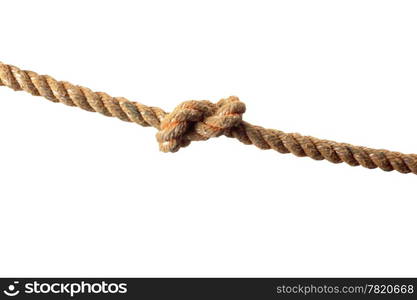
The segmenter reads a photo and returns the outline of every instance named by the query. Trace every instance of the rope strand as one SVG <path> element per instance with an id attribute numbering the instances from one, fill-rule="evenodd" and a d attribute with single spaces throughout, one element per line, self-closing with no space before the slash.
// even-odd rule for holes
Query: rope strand
<path id="1" fill-rule="evenodd" d="M 252 144 L 261 149 L 272 149 L 281 153 L 291 153 L 300 157 L 307 156 L 316 160 L 327 160 L 333 163 L 346 163 L 352 166 L 362 166 L 370 169 L 379 168 L 385 171 L 391 171 L 395 170 L 402 173 L 412 173 L 417 174 L 417 155 L 374 149 L 305 136 L 295 133 L 287 133 L 273 129 L 268 129 L 254 125 L 242 120 L 242 116 L 245 111 L 245 106 L 238 98 L 233 96 L 214 103 L 206 100 L 200 101 L 186 101 L 175 108 L 173 112 L 168 113 L 157 107 L 148 106 L 120 97 L 112 97 L 102 92 L 95 92 L 85 87 L 79 86 L 63 81 L 58 81 L 48 75 L 40 75 L 34 72 L 22 70 L 14 66 L 0 63 L 0 86 L 6 86 L 17 91 L 25 91 L 35 96 L 41 96 L 53 102 L 60 102 L 70 106 L 75 106 L 91 112 L 97 112 L 110 117 L 116 117 L 123 121 L 132 122 L 145 127 L 152 126 L 159 130 L 157 137 L 162 152 L 176 152 L 182 147 L 186 147 L 193 141 L 205 140 L 223 135 L 235 138 L 245 144 Z"/>

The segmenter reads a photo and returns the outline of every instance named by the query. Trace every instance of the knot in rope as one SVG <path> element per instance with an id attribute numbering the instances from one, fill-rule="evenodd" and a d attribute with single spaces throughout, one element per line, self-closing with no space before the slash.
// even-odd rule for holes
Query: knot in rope
<path id="1" fill-rule="evenodd" d="M 161 123 L 159 132 L 156 135 L 161 151 L 166 152 L 176 152 L 182 147 L 186 147 L 193 141 L 207 140 L 212 137 L 217 137 L 225 134 L 230 135 L 231 130 L 239 125 L 242 120 L 242 115 L 245 111 L 245 104 L 236 97 L 232 96 L 214 103 L 206 100 L 197 101 L 193 100 L 184 102 L 179 105 L 170 113 L 165 116 Z"/>

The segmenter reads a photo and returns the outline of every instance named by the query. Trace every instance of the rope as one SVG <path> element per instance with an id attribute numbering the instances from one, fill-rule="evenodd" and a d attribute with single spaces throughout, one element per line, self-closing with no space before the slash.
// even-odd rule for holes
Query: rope
<path id="1" fill-rule="evenodd" d="M 58 81 L 47 75 L 39 75 L 35 72 L 22 70 L 14 66 L 0 63 L 0 86 L 6 86 L 17 91 L 25 91 L 35 96 L 42 96 L 53 102 L 60 102 L 70 106 L 75 106 L 91 112 L 98 112 L 106 116 L 116 117 L 124 121 L 133 122 L 145 127 L 150 126 L 155 127 L 159 131 L 156 136 L 161 152 L 176 152 L 182 147 L 186 147 L 193 141 L 205 140 L 223 135 L 235 138 L 245 144 L 252 144 L 261 149 L 272 149 L 282 153 L 291 153 L 300 157 L 307 156 L 316 160 L 327 160 L 333 163 L 346 163 L 352 166 L 362 166 L 370 169 L 379 168 L 385 171 L 391 171 L 395 170 L 402 173 L 412 173 L 417 174 L 417 155 L 374 149 L 305 136 L 295 133 L 287 133 L 277 130 L 256 126 L 242 120 L 242 116 L 245 111 L 245 105 L 235 96 L 223 99 L 216 103 L 204 100 L 200 101 L 186 101 L 175 108 L 170 114 L 157 107 L 148 106 L 119 97 L 112 97 L 102 92 L 95 92 L 87 88 L 62 81 Z"/>

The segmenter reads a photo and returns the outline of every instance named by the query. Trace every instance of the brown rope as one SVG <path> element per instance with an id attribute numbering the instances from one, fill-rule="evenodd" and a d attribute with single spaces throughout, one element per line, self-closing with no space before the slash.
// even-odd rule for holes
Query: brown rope
<path id="1" fill-rule="evenodd" d="M 379 168 L 385 171 L 395 170 L 402 173 L 412 173 L 417 174 L 417 155 L 375 149 L 319 139 L 294 133 L 286 133 L 273 129 L 267 129 L 242 121 L 242 115 L 245 111 L 245 105 L 234 96 L 221 100 L 215 104 L 205 100 L 184 102 L 175 108 L 173 112 L 167 113 L 160 108 L 148 106 L 119 97 L 112 97 L 105 93 L 92 91 L 87 88 L 62 81 L 58 81 L 48 75 L 39 75 L 35 72 L 21 70 L 14 66 L 0 63 L 0 86 L 4 85 L 17 91 L 23 90 L 35 96 L 42 96 L 53 102 L 60 102 L 70 106 L 77 106 L 87 111 L 98 112 L 106 116 L 116 117 L 124 121 L 133 122 L 143 126 L 152 126 L 158 129 L 157 138 L 162 152 L 176 152 L 182 147 L 188 146 L 191 141 L 205 140 L 223 135 L 235 138 L 245 144 L 252 144 L 261 149 L 273 149 L 281 153 L 291 153 L 300 157 L 307 156 L 316 160 L 327 160 L 334 163 L 344 162 L 352 166 L 360 165 L 370 169 Z"/>

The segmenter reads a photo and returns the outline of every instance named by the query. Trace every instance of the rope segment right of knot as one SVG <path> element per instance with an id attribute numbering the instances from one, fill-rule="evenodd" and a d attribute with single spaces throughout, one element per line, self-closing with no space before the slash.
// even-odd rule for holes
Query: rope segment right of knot
<path id="1" fill-rule="evenodd" d="M 245 144 L 252 144 L 261 149 L 272 149 L 280 153 L 291 153 L 299 157 L 309 157 L 315 160 L 326 160 L 333 163 L 345 163 L 351 166 L 361 166 L 371 169 L 379 168 L 385 171 L 391 171 L 395 170 L 402 173 L 412 173 L 417 174 L 417 154 L 407 154 L 381 149 L 376 149 L 331 141 L 308 136 L 304 136 L 297 133 L 287 133 L 274 129 L 269 129 L 254 125 L 242 120 L 242 115 L 245 111 L 245 104 L 240 102 L 238 98 L 233 96 L 214 103 L 206 100 L 198 101 L 194 100 L 184 102 L 175 108 L 170 114 L 160 108 L 146 105 L 120 97 L 114 97 L 102 92 L 95 92 L 90 89 L 63 81 L 59 81 L 47 75 L 40 75 L 34 72 L 23 70 L 11 65 L 0 63 L 0 86 L 6 86 L 17 91 L 23 90 L 35 96 L 41 96 L 53 102 L 57 102 L 72 106 L 76 106 L 86 111 L 95 112 L 111 117 L 115 117 L 123 121 L 132 122 L 145 127 L 151 126 L 158 129 L 157 138 L 161 150 L 165 152 L 175 152 L 188 145 L 193 141 L 199 141 L 223 135 L 234 138 Z"/>
<path id="2" fill-rule="evenodd" d="M 164 152 L 176 152 L 182 147 L 186 147 L 193 141 L 197 141 L 206 140 L 212 137 L 218 137 L 226 133 L 230 136 L 230 131 L 237 127 L 242 122 L 242 115 L 246 109 L 245 104 L 239 101 L 238 97 L 233 96 L 221 100 L 215 104 L 206 100 L 199 101 L 193 100 L 184 102 L 179 105 L 161 121 L 160 129 L 156 136 L 160 146 L 160 150 Z"/>

